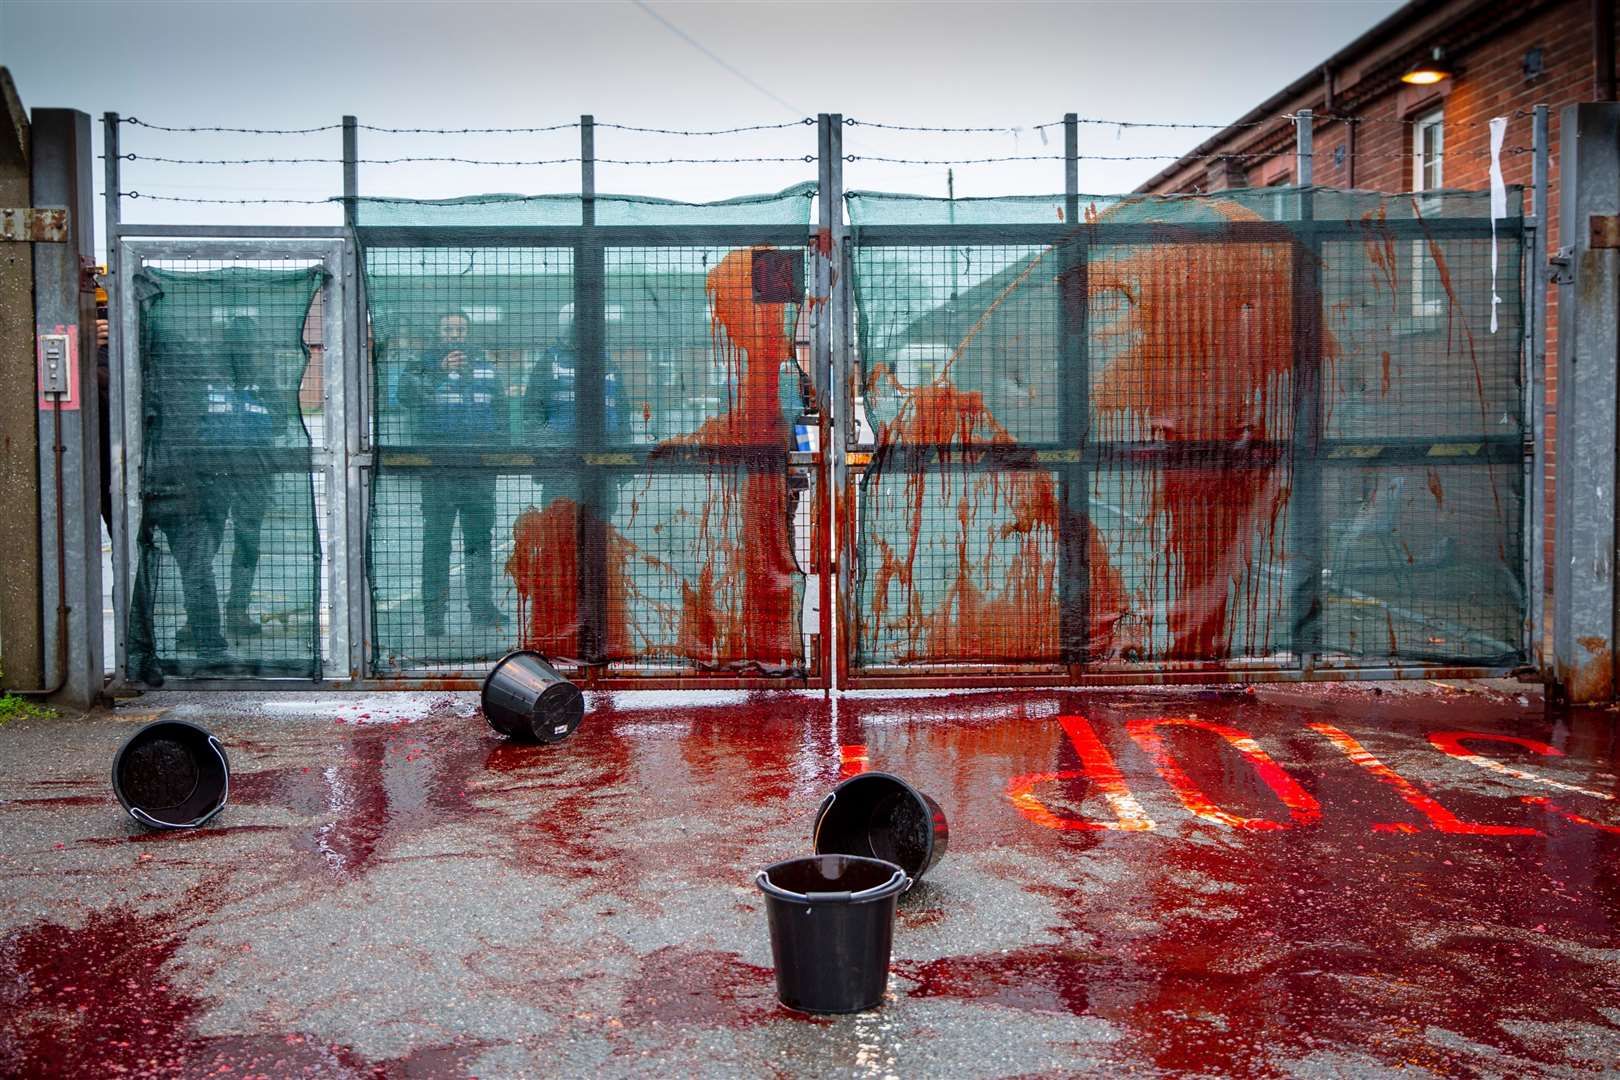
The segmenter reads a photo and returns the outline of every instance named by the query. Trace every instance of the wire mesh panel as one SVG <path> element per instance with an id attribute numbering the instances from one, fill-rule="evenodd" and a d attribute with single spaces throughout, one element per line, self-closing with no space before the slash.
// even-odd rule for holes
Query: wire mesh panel
<path id="1" fill-rule="evenodd" d="M 192 258 L 147 262 L 132 280 L 138 303 L 139 468 L 134 577 L 128 620 L 128 662 L 132 676 L 152 684 L 169 677 L 214 678 L 244 676 L 319 677 L 322 661 L 320 474 L 313 460 L 323 423 L 318 363 L 311 365 L 311 344 L 323 341 L 310 307 L 328 274 L 306 259 Z"/>
<path id="2" fill-rule="evenodd" d="M 595 198 L 596 227 L 583 227 L 579 197 L 362 204 L 360 217 L 372 327 L 377 472 L 373 485 L 369 557 L 377 673 L 470 672 L 515 647 L 532 648 L 601 677 L 677 677 L 708 673 L 805 677 L 812 673 L 803 631 L 804 562 L 795 551 L 795 525 L 811 501 L 790 457 L 808 403 L 794 334 L 803 316 L 809 188 L 703 207 L 615 197 Z"/>
<path id="3" fill-rule="evenodd" d="M 957 676 L 994 672 L 1084 677 L 1085 673 L 1387 665 L 1413 660 L 1502 666 L 1522 655 L 1523 434 L 1518 215 L 1491 224 L 1487 196 L 1455 193 L 1414 197 L 1275 188 L 1176 198 L 943 200 L 851 193 L 862 405 L 874 433 L 872 462 L 859 481 L 847 645 L 851 673 Z"/>

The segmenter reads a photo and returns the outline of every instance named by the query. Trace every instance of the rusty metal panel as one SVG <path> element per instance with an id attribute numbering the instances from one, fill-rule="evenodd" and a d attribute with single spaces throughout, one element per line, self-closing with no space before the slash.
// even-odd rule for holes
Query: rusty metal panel
<path id="1" fill-rule="evenodd" d="M 1590 234 L 1589 247 L 1593 249 L 1613 249 L 1620 248 L 1620 214 L 1596 214 L 1589 218 Z"/>
<path id="2" fill-rule="evenodd" d="M 69 239 L 69 210 L 58 208 L 0 208 L 0 242 L 37 242 L 66 243 Z"/>

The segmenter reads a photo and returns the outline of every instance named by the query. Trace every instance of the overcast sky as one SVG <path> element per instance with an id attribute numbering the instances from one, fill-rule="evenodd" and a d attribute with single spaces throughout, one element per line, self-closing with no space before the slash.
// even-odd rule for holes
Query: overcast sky
<path id="1" fill-rule="evenodd" d="M 599 121 L 683 129 L 780 122 L 827 111 L 885 124 L 1022 127 L 1023 131 L 945 136 L 847 128 L 845 153 L 905 158 L 967 158 L 1062 152 L 1061 130 L 1034 130 L 1068 111 L 1107 119 L 1220 123 L 1235 119 L 1400 6 L 1395 0 L 1137 3 L 678 2 L 606 0 L 596 3 L 396 2 L 0 0 L 0 61 L 10 68 L 25 105 L 78 107 L 98 118 L 105 110 L 173 126 L 306 127 L 337 123 L 346 112 L 373 126 L 438 128 L 542 126 L 593 113 Z M 195 198 L 324 198 L 342 191 L 338 165 L 189 166 L 126 161 L 122 189 Z M 578 165 L 507 167 L 420 163 L 362 168 L 362 193 L 438 197 L 495 191 L 532 193 L 578 191 Z M 597 189 L 696 200 L 778 189 L 816 175 L 813 164 L 601 166 Z M 527 160 L 578 156 L 576 130 L 538 135 L 361 134 L 361 157 L 444 156 Z M 125 126 L 123 151 L 183 158 L 340 157 L 339 131 L 293 137 L 176 133 Z M 600 130 L 597 155 L 623 158 L 800 156 L 816 150 L 812 126 L 715 138 L 682 138 Z M 327 206 L 212 206 L 125 200 L 124 219 L 148 222 L 337 222 L 339 214 Z M 957 166 L 957 195 L 1062 191 L 1060 161 Z M 1175 154 L 1189 149 L 1209 132 L 1082 126 L 1081 154 Z M 946 168 L 857 161 L 845 164 L 845 187 L 945 194 Z M 1082 162 L 1082 192 L 1128 192 L 1167 161 Z"/>

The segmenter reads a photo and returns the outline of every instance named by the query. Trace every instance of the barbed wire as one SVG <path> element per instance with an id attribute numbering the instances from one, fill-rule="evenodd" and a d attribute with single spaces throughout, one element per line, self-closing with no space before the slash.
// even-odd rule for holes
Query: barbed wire
<path id="1" fill-rule="evenodd" d="M 180 165 L 230 166 L 237 165 L 337 165 L 346 163 L 344 158 L 311 157 L 212 159 L 171 158 L 163 156 L 141 155 L 132 152 L 118 155 L 121 160 Z M 452 156 L 405 156 L 394 158 L 359 158 L 353 163 L 371 165 L 394 165 L 412 163 L 452 163 L 488 166 L 544 166 L 581 163 L 587 159 L 578 156 L 543 159 L 477 159 Z M 769 156 L 697 158 L 625 159 L 594 157 L 589 160 L 599 164 L 640 165 L 695 164 L 812 163 L 817 159 L 813 154 L 795 156 Z"/>
<path id="2" fill-rule="evenodd" d="M 356 203 L 373 204 L 423 204 L 434 205 L 445 203 L 457 207 L 582 199 L 581 194 L 497 195 L 452 198 L 448 200 L 398 196 L 354 196 Z M 315 199 L 209 198 L 150 194 L 133 190 L 117 192 L 121 198 L 154 200 L 172 202 L 229 205 L 286 204 L 293 205 L 339 205 L 349 200 L 347 196 L 333 195 Z M 688 203 L 647 196 L 608 195 L 594 197 L 597 203 L 624 202 L 643 204 L 703 206 L 703 203 Z M 805 198 L 815 198 L 816 192 L 813 186 L 804 192 Z"/>
<path id="3" fill-rule="evenodd" d="M 1281 150 L 1272 153 L 1260 152 L 1239 153 L 1102 155 L 1080 154 L 1073 159 L 1080 161 L 1165 161 L 1223 160 L 1227 161 L 1268 160 L 1284 156 L 1293 156 L 1291 151 Z M 960 165 L 1036 161 L 1067 161 L 1066 155 L 1023 155 L 970 159 L 913 159 L 851 154 L 844 157 L 846 162 L 864 161 L 906 165 Z M 1350 153 L 1345 156 L 1363 160 L 1408 160 L 1411 155 L 1407 153 Z M 1442 156 L 1487 158 L 1491 151 L 1483 150 L 1456 150 Z M 1516 146 L 1502 150 L 1503 157 L 1532 153 L 1531 147 Z M 1333 155 L 1324 152 L 1305 155 L 1312 157 Z"/>
<path id="4" fill-rule="evenodd" d="M 625 124 L 609 121 L 593 121 L 593 127 L 640 133 L 695 137 L 711 137 L 815 125 L 814 117 L 805 117 L 798 120 L 703 130 L 661 128 Z M 428 134 L 451 135 L 474 134 L 537 134 L 581 128 L 580 120 L 547 125 L 523 127 L 473 127 L 451 128 L 399 127 L 356 123 L 356 129 L 387 134 Z M 304 128 L 256 128 L 213 126 L 177 126 L 149 123 L 134 117 L 120 117 L 120 123 L 159 131 L 179 133 L 232 133 L 278 135 L 310 134 L 342 129 L 341 123 Z"/>
<path id="5" fill-rule="evenodd" d="M 1284 113 L 1264 120 L 1234 122 L 1152 121 L 1123 120 L 1088 116 L 1074 118 L 1078 125 L 1120 128 L 1228 130 L 1259 128 L 1298 118 L 1296 113 Z M 910 125 L 845 117 L 843 124 L 899 132 L 947 134 L 1020 134 L 1027 130 L 1041 132 L 1065 125 L 1062 119 L 1029 125 L 957 126 Z M 631 132 L 686 137 L 713 137 L 814 125 L 817 119 L 807 116 L 796 120 L 713 129 L 677 129 L 624 124 L 611 121 L 593 121 L 594 127 Z M 538 126 L 440 128 L 356 124 L 357 129 L 388 134 L 468 135 L 473 134 L 539 134 L 579 128 L 582 124 L 576 120 Z M 227 133 L 273 135 L 304 135 L 342 129 L 341 123 L 299 128 L 257 128 L 202 125 L 181 126 L 152 123 L 133 117 L 121 117 L 119 123 L 165 132 L 180 133 Z M 1326 112 L 1313 114 L 1316 120 L 1364 124 L 1413 125 L 1417 120 L 1395 117 L 1358 116 Z M 1520 108 L 1510 114 L 1511 120 L 1533 117 L 1533 111 Z M 1467 122 L 1470 126 L 1488 122 L 1489 118 Z"/>
<path id="6" fill-rule="evenodd" d="M 842 121 L 847 126 L 860 126 L 885 130 L 909 132 L 963 134 L 967 133 L 1020 134 L 1027 129 L 1021 126 L 961 127 L 937 126 L 916 126 L 867 121 L 849 117 Z M 1029 130 L 1037 130 L 1044 125 L 1036 125 Z"/>
<path id="7" fill-rule="evenodd" d="M 645 127 L 608 122 L 595 122 L 594 127 L 641 133 L 696 137 L 707 137 L 759 131 L 775 130 L 814 125 L 817 121 L 812 117 L 805 117 L 800 120 L 775 123 L 750 125 L 731 128 L 708 130 L 688 130 Z"/>
<path id="8" fill-rule="evenodd" d="M 343 202 L 342 197 L 328 197 L 317 199 L 251 198 L 253 199 L 235 198 L 226 199 L 218 198 L 184 197 L 142 193 L 137 190 L 117 192 L 120 198 L 153 200 L 157 201 L 223 205 L 248 205 L 271 204 L 298 205 L 324 205 Z"/>
<path id="9" fill-rule="evenodd" d="M 344 126 L 340 123 L 304 128 L 258 128 L 207 126 L 172 126 L 145 122 L 136 117 L 119 117 L 119 124 L 146 128 L 159 131 L 182 133 L 232 133 L 270 135 L 293 135 L 310 134 L 340 129 Z"/>
<path id="10" fill-rule="evenodd" d="M 1076 123 L 1082 125 L 1124 128 L 1199 129 L 1215 129 L 1248 128 L 1264 126 L 1272 122 L 1271 120 L 1237 123 L 1166 122 L 1148 121 L 1123 121 L 1092 117 L 1076 117 Z M 1038 131 L 1063 126 L 1067 120 L 1059 120 L 1036 125 L 1034 129 Z"/>
<path id="11" fill-rule="evenodd" d="M 448 135 L 471 134 L 538 134 L 571 129 L 577 129 L 581 124 L 577 121 L 532 127 L 434 128 L 393 127 L 356 123 L 356 129 L 379 133 L 396 134 L 433 134 Z"/>

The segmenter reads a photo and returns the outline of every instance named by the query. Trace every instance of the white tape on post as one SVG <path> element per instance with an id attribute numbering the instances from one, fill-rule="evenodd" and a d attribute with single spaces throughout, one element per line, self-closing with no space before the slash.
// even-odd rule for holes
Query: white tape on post
<path id="1" fill-rule="evenodd" d="M 1502 299 L 1496 294 L 1498 266 L 1497 220 L 1506 216 L 1506 191 L 1501 166 L 1500 157 L 1508 121 L 1506 117 L 1495 117 L 1489 121 L 1490 139 L 1490 205 L 1492 242 L 1490 259 L 1491 271 L 1491 298 L 1490 333 L 1495 334 L 1498 328 L 1497 308 Z"/>

